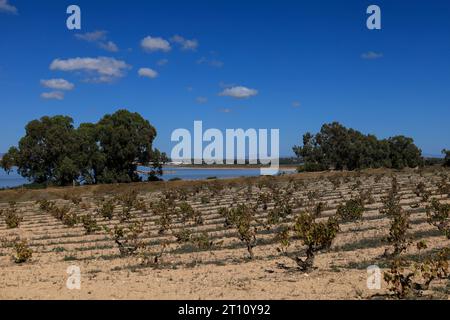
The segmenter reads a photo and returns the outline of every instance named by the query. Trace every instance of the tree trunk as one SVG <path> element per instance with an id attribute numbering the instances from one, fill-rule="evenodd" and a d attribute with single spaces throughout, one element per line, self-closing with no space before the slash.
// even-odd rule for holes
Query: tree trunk
<path id="1" fill-rule="evenodd" d="M 303 260 L 299 257 L 296 258 L 296 261 L 301 270 L 306 272 L 307 271 L 311 270 L 313 268 L 314 260 L 314 253 L 312 248 L 308 248 L 307 253 L 306 251 L 307 257 L 305 260 Z"/>
<path id="2" fill-rule="evenodd" d="M 250 244 L 248 244 L 247 247 L 249 254 L 249 258 L 252 259 L 254 258 L 253 249 L 252 245 Z"/>

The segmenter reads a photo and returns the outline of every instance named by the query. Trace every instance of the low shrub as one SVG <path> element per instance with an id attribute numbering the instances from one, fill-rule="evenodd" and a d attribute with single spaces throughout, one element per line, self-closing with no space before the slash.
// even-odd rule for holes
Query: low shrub
<path id="1" fill-rule="evenodd" d="M 156 221 L 155 221 L 158 226 L 159 226 L 159 231 L 158 229 L 159 234 L 163 234 L 167 231 L 170 230 L 172 223 L 172 217 L 175 213 L 176 215 L 176 210 L 172 201 L 165 199 L 161 199 L 155 204 L 153 204 L 152 208 L 154 212 L 158 217 Z"/>
<path id="2" fill-rule="evenodd" d="M 422 199 L 422 202 L 427 202 L 429 199 L 431 195 L 431 192 L 427 190 L 426 186 L 423 182 L 419 182 L 421 183 L 418 183 L 415 190 L 415 194 Z"/>
<path id="3" fill-rule="evenodd" d="M 82 216 L 80 220 L 87 235 L 94 233 L 100 229 L 95 218 L 92 214 L 86 214 Z"/>
<path id="4" fill-rule="evenodd" d="M 126 207 L 133 207 L 135 202 L 137 199 L 138 194 L 136 190 L 132 190 L 125 192 L 116 196 L 115 199 L 115 200 L 123 206 Z"/>
<path id="5" fill-rule="evenodd" d="M 271 196 L 269 193 L 265 192 L 259 194 L 257 200 L 257 204 L 262 206 L 262 208 L 265 212 L 268 208 L 268 204 L 270 201 Z"/>
<path id="6" fill-rule="evenodd" d="M 144 231 L 144 222 L 134 222 L 124 226 L 122 225 L 115 225 L 113 229 L 111 229 L 105 226 L 104 229 L 113 239 L 115 243 L 118 247 L 119 251 L 122 256 L 133 255 L 137 253 L 139 249 L 143 249 L 147 246 L 145 244 L 140 238 Z"/>
<path id="7" fill-rule="evenodd" d="M 410 227 L 409 222 L 409 217 L 408 213 L 404 211 L 400 204 L 400 198 L 398 195 L 399 187 L 395 176 L 392 180 L 392 186 L 387 196 L 383 200 L 383 208 L 380 212 L 387 215 L 390 220 L 390 224 L 389 235 L 387 240 L 393 247 L 393 252 L 389 254 L 389 249 L 386 249 L 385 256 L 393 255 L 394 257 L 399 255 L 406 250 L 410 241 L 407 235 L 407 231 Z"/>
<path id="8" fill-rule="evenodd" d="M 287 199 L 282 198 L 276 201 L 274 207 L 270 210 L 269 211 L 266 222 L 268 226 L 272 225 L 276 225 L 284 221 L 288 216 L 292 214 L 292 207 Z"/>
<path id="9" fill-rule="evenodd" d="M 59 207 L 55 205 L 53 205 L 50 210 L 51 215 L 55 218 L 62 221 L 64 217 L 64 216 L 70 212 L 70 206 L 68 205 L 66 205 Z"/>
<path id="10" fill-rule="evenodd" d="M 257 241 L 256 236 L 257 232 L 257 228 L 251 224 L 254 222 L 254 209 L 244 204 L 240 204 L 235 208 L 220 208 L 219 211 L 220 214 L 225 217 L 225 226 L 230 228 L 231 227 L 235 228 L 237 232 L 238 237 L 241 241 L 245 243 L 250 259 L 254 258 L 253 248 L 256 246 Z"/>
<path id="11" fill-rule="evenodd" d="M 33 251 L 29 247 L 27 240 L 19 240 L 14 242 L 14 249 L 15 253 L 13 256 L 14 262 L 18 264 L 24 263 L 28 261 L 32 258 Z"/>
<path id="12" fill-rule="evenodd" d="M 422 296 L 424 290 L 428 290 L 432 281 L 439 279 L 446 279 L 450 276 L 448 261 L 450 250 L 447 248 L 440 251 L 434 256 L 426 258 L 423 262 L 411 264 L 409 264 L 403 259 L 395 259 L 391 264 L 390 270 L 384 273 L 384 280 L 388 283 L 390 292 L 398 299 L 415 298 Z"/>
<path id="13" fill-rule="evenodd" d="M 361 219 L 365 210 L 363 201 L 360 197 L 356 199 L 351 199 L 347 201 L 343 204 L 341 204 L 338 206 L 336 214 L 339 219 L 344 222 L 353 222 Z"/>
<path id="14" fill-rule="evenodd" d="M 132 207 L 124 206 L 122 206 L 122 210 L 118 212 L 118 217 L 120 221 L 121 222 L 125 222 L 130 221 L 133 217 L 134 219 L 134 215 L 132 211 Z"/>
<path id="15" fill-rule="evenodd" d="M 371 191 L 369 190 L 360 190 L 359 195 L 359 199 L 361 200 L 362 204 L 374 204 L 375 202 L 375 200 L 373 196 Z"/>
<path id="16" fill-rule="evenodd" d="M 287 226 L 283 226 L 278 229 L 274 239 L 279 245 L 279 247 L 277 247 L 277 251 L 283 254 L 283 255 L 287 255 L 288 253 L 288 248 L 290 247 L 291 243 L 291 228 Z"/>
<path id="17" fill-rule="evenodd" d="M 391 217 L 391 221 L 390 226 L 389 235 L 387 239 L 388 242 L 393 245 L 394 249 L 391 256 L 397 256 L 407 249 L 408 245 L 410 241 L 407 235 L 407 231 L 410 227 L 408 214 L 402 210 L 396 214 Z M 388 255 L 388 250 L 386 250 L 385 254 Z"/>
<path id="18" fill-rule="evenodd" d="M 177 232 L 172 233 L 175 237 L 177 242 L 180 243 L 186 243 L 190 242 L 192 234 L 192 232 L 190 229 L 184 228 Z"/>
<path id="19" fill-rule="evenodd" d="M 115 206 L 115 202 L 114 199 L 110 199 L 103 201 L 103 202 L 100 207 L 96 211 L 99 215 L 105 219 L 112 220 L 114 213 Z"/>
<path id="20" fill-rule="evenodd" d="M 313 213 L 315 217 L 320 217 L 323 211 L 325 211 L 327 208 L 327 206 L 325 202 L 321 202 L 321 201 L 314 206 Z"/>
<path id="21" fill-rule="evenodd" d="M 210 202 L 210 197 L 205 195 L 203 195 L 200 200 L 201 202 L 201 204 L 209 204 Z"/>
<path id="22" fill-rule="evenodd" d="M 7 228 L 11 229 L 18 228 L 22 221 L 23 221 L 23 217 L 18 214 L 15 207 L 10 207 L 3 211 L 3 213 L 5 221 Z"/>
<path id="23" fill-rule="evenodd" d="M 82 198 L 78 196 L 74 195 L 70 193 L 66 193 L 63 195 L 63 199 L 66 200 L 70 200 L 74 205 L 78 205 L 82 202 Z"/>
<path id="24" fill-rule="evenodd" d="M 428 223 L 436 227 L 450 240 L 450 204 L 441 204 L 438 200 L 434 198 L 431 202 L 426 208 L 427 215 L 427 219 Z"/>
<path id="25" fill-rule="evenodd" d="M 47 199 L 44 199 L 36 201 L 36 203 L 42 211 L 47 212 L 49 213 L 54 206 L 55 205 L 54 202 L 46 200 Z"/>
<path id="26" fill-rule="evenodd" d="M 313 268 L 315 255 L 318 252 L 322 250 L 328 250 L 331 246 L 332 242 L 340 229 L 338 220 L 334 217 L 330 217 L 327 221 L 316 222 L 313 216 L 309 213 L 303 212 L 297 218 L 293 229 L 296 237 L 302 240 L 304 245 L 307 247 L 306 254 L 306 259 L 302 260 L 298 255 L 295 260 L 302 271 L 307 271 Z"/>
<path id="27" fill-rule="evenodd" d="M 133 205 L 136 210 L 141 211 L 145 213 L 148 211 L 147 205 L 143 199 L 136 199 Z"/>
<path id="28" fill-rule="evenodd" d="M 17 238 L 11 241 L 6 239 L 7 238 L 0 238 L 0 243 L 2 247 L 8 248 L 12 248 L 13 250 L 12 258 L 15 263 L 20 264 L 27 262 L 32 258 L 33 251 L 30 248 L 27 240 L 23 239 Z"/>
<path id="29" fill-rule="evenodd" d="M 74 212 L 69 212 L 64 214 L 61 220 L 62 220 L 63 224 L 69 227 L 73 227 L 79 222 L 79 218 L 77 214 Z"/>
<path id="30" fill-rule="evenodd" d="M 199 210 L 195 210 L 191 205 L 184 201 L 178 205 L 178 209 L 181 216 L 182 222 L 185 223 L 189 221 L 193 221 L 195 224 L 200 225 L 204 223 L 204 221 L 200 211 Z"/>

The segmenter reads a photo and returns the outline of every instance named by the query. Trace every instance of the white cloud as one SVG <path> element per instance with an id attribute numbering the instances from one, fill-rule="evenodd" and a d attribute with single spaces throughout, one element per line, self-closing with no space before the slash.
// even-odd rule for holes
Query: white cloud
<path id="1" fill-rule="evenodd" d="M 41 94 L 41 98 L 45 99 L 62 100 L 64 99 L 64 93 L 59 91 L 53 91 L 51 92 L 45 92 Z"/>
<path id="2" fill-rule="evenodd" d="M 248 88 L 243 86 L 237 86 L 233 87 L 224 89 L 221 93 L 218 94 L 221 96 L 226 96 L 235 98 L 240 99 L 248 98 L 254 96 L 258 94 L 258 90 Z"/>
<path id="3" fill-rule="evenodd" d="M 17 8 L 9 3 L 9 0 L 0 0 L 0 12 L 4 12 L 13 14 L 17 14 L 18 12 Z"/>
<path id="4" fill-rule="evenodd" d="M 383 57 L 383 53 L 378 53 L 371 51 L 364 53 L 361 56 L 362 59 L 371 60 L 373 60 L 378 59 Z"/>
<path id="5" fill-rule="evenodd" d="M 71 90 L 74 88 L 74 84 L 73 84 L 68 81 L 64 79 L 51 79 L 47 80 L 41 80 L 40 82 L 42 86 L 52 89 L 59 90 Z"/>
<path id="6" fill-rule="evenodd" d="M 124 76 L 126 70 L 130 69 L 131 67 L 123 61 L 117 60 L 113 58 L 106 57 L 90 58 L 89 57 L 83 58 L 79 57 L 65 60 L 60 59 L 56 59 L 51 63 L 50 68 L 52 70 L 71 72 L 81 71 L 87 73 L 89 76 L 87 80 L 95 82 L 110 82 L 116 79 Z"/>
<path id="7" fill-rule="evenodd" d="M 215 59 L 209 59 L 205 57 L 201 57 L 201 58 L 197 60 L 197 64 L 204 64 L 208 65 L 212 67 L 220 68 L 223 67 L 224 63 L 222 61 Z"/>
<path id="8" fill-rule="evenodd" d="M 196 102 L 200 104 L 204 104 L 208 102 L 208 98 L 207 97 L 203 97 L 201 96 L 196 98 Z"/>
<path id="9" fill-rule="evenodd" d="M 103 42 L 99 43 L 100 48 L 104 49 L 110 52 L 117 52 L 119 51 L 118 47 L 115 43 L 111 41 L 106 41 L 108 42 Z"/>
<path id="10" fill-rule="evenodd" d="M 162 38 L 158 37 L 154 37 L 148 36 L 141 40 L 141 46 L 145 51 L 150 52 L 160 51 L 167 52 L 171 50 L 171 48 L 170 43 L 166 40 Z"/>
<path id="11" fill-rule="evenodd" d="M 143 77 L 152 78 L 152 79 L 157 77 L 158 75 L 158 74 L 155 70 L 148 68 L 140 68 L 138 71 L 139 76 Z"/>
<path id="12" fill-rule="evenodd" d="M 167 59 L 159 59 L 161 60 L 157 61 L 157 65 L 159 66 L 163 66 L 167 64 L 169 60 Z"/>
<path id="13" fill-rule="evenodd" d="M 218 110 L 223 113 L 230 113 L 232 110 L 228 108 L 225 108 Z"/>
<path id="14" fill-rule="evenodd" d="M 105 40 L 107 32 L 106 31 L 102 31 L 98 30 L 97 31 L 84 33 L 85 34 L 75 34 L 75 37 L 80 40 L 83 40 L 89 42 L 96 42 L 101 40 Z"/>
<path id="15" fill-rule="evenodd" d="M 182 49 L 187 50 L 196 50 L 198 47 L 198 41 L 195 39 L 191 39 L 193 40 L 185 40 L 185 42 L 183 44 Z"/>
<path id="16" fill-rule="evenodd" d="M 199 44 L 197 40 L 195 39 L 190 40 L 178 35 L 174 35 L 171 39 L 170 38 L 171 42 L 176 43 L 180 45 L 182 50 L 186 50 L 186 51 L 190 50 L 191 51 L 195 51 L 198 47 Z"/>
<path id="17" fill-rule="evenodd" d="M 107 32 L 105 31 L 98 30 L 98 31 L 83 33 L 85 34 L 74 34 L 77 39 L 93 43 L 95 43 L 101 48 L 110 52 L 115 52 L 120 51 L 118 47 L 113 41 L 107 40 Z"/>
<path id="18" fill-rule="evenodd" d="M 292 104 L 293 107 L 297 108 L 301 106 L 300 102 L 298 101 L 293 101 Z"/>

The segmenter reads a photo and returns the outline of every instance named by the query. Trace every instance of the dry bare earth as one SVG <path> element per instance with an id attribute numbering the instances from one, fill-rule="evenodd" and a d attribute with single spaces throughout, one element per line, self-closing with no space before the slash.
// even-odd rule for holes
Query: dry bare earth
<path id="1" fill-rule="evenodd" d="M 198 233 L 205 231 L 217 245 L 213 250 L 197 250 L 190 245 L 177 243 L 173 233 L 180 230 L 184 223 L 175 216 L 172 230 L 162 234 L 158 234 L 157 217 L 151 210 L 147 212 L 135 211 L 138 220 L 145 220 L 146 240 L 150 249 L 159 250 L 161 241 L 168 241 L 169 245 L 157 268 L 143 264 L 135 257 L 121 257 L 118 248 L 103 230 L 87 236 L 80 224 L 70 229 L 49 214 L 42 211 L 34 201 L 17 202 L 18 211 L 25 218 L 18 229 L 8 229 L 0 217 L 0 237 L 12 238 L 18 235 L 29 240 L 34 253 L 31 261 L 20 265 L 11 260 L 11 248 L 0 248 L 0 298 L 5 299 L 366 299 L 376 294 L 387 293 L 387 284 L 383 282 L 381 290 L 368 290 L 367 285 L 367 266 L 377 264 L 383 269 L 387 269 L 387 262 L 382 256 L 388 245 L 385 240 L 389 231 L 389 219 L 378 211 L 382 207 L 381 199 L 389 190 L 391 182 L 390 173 L 335 175 L 343 181 L 337 188 L 324 176 L 311 176 L 293 175 L 291 183 L 285 178 L 268 179 L 262 178 L 255 181 L 269 181 L 280 185 L 276 188 L 287 189 L 297 185 L 291 199 L 294 209 L 291 219 L 304 208 L 295 205 L 299 199 L 306 199 L 309 191 L 317 191 L 319 195 L 318 201 L 327 202 L 327 210 L 322 214 L 325 218 L 335 214 L 337 206 L 345 200 L 359 194 L 358 189 L 371 189 L 376 202 L 366 206 L 362 221 L 343 224 L 330 250 L 317 255 L 315 263 L 317 268 L 309 274 L 298 271 L 294 261 L 281 255 L 277 250 L 278 244 L 274 239 L 274 232 L 260 227 L 257 236 L 258 244 L 254 249 L 255 259 L 248 260 L 246 246 L 237 238 L 235 230 L 224 228 L 224 218 L 218 214 L 219 207 L 229 207 L 237 203 L 255 203 L 259 193 L 266 191 L 253 184 L 249 190 L 246 180 L 227 185 L 215 195 L 208 189 L 189 195 L 188 202 L 202 213 L 204 225 L 190 227 Z M 426 240 L 429 248 L 419 254 L 414 246 L 410 246 L 404 256 L 414 259 L 450 245 L 450 241 L 426 221 L 426 212 L 423 204 L 418 208 L 410 207 L 421 200 L 413 193 L 418 182 L 423 181 L 434 194 L 443 201 L 448 195 L 438 195 L 436 185 L 441 178 L 433 171 L 422 173 L 412 172 L 395 173 L 400 186 L 401 204 L 410 214 L 411 228 L 408 233 L 415 241 Z M 91 193 L 82 198 L 84 205 L 75 205 L 69 200 L 57 199 L 57 205 L 70 204 L 73 210 L 81 214 L 94 211 L 98 205 Z M 81 290 L 69 290 L 66 286 L 68 275 L 65 270 L 72 264 L 81 268 Z M 449 281 L 437 281 L 430 293 L 433 297 L 449 299 Z M 140 192 L 139 196 L 148 205 L 164 196 L 160 191 Z M 110 221 L 97 217 L 99 225 L 113 225 L 117 223 L 117 213 L 122 209 L 117 205 L 114 219 Z M 301 242 L 293 242 L 290 252 L 302 251 Z M 257 217 L 263 221 L 268 212 L 260 208 Z M 202 203 L 201 196 L 207 195 L 211 203 Z M 8 203 L 2 203 L 0 208 L 8 208 Z M 280 268 L 279 263 L 284 264 L 287 268 Z"/>

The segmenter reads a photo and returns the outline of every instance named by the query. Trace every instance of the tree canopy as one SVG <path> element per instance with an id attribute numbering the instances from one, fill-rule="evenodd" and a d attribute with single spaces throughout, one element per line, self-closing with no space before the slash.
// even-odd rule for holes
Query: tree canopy
<path id="1" fill-rule="evenodd" d="M 449 167 L 450 167 L 450 150 L 448 150 L 444 149 L 442 152 L 444 155 L 445 156 L 444 161 L 444 166 Z"/>
<path id="2" fill-rule="evenodd" d="M 166 155 L 151 147 L 157 134 L 156 129 L 146 120 L 137 113 L 132 113 L 126 110 L 120 110 L 111 115 L 105 115 L 97 124 L 83 123 L 77 129 L 73 125 L 73 119 L 66 116 L 43 117 L 39 120 L 34 120 L 28 123 L 25 128 L 25 136 L 21 138 L 17 147 L 11 147 L 3 157 L 0 164 L 5 170 L 10 171 L 13 167 L 17 167 L 18 173 L 36 183 L 63 185 L 68 185 L 74 182 L 88 184 L 141 181 L 136 171 L 138 164 L 152 166 L 149 179 L 154 180 L 162 174 L 162 164 L 167 161 Z"/>
<path id="3" fill-rule="evenodd" d="M 303 162 L 302 170 L 309 171 L 317 171 L 333 169 L 338 170 L 353 170 L 367 168 L 376 168 L 383 167 L 401 169 L 407 167 L 416 167 L 422 164 L 421 150 L 415 145 L 413 139 L 403 136 L 397 136 L 386 139 L 380 140 L 374 135 L 365 135 L 358 131 L 353 129 L 349 129 L 337 122 L 323 125 L 319 133 L 314 135 L 308 132 L 303 137 L 303 146 L 294 146 L 293 151 Z"/>

